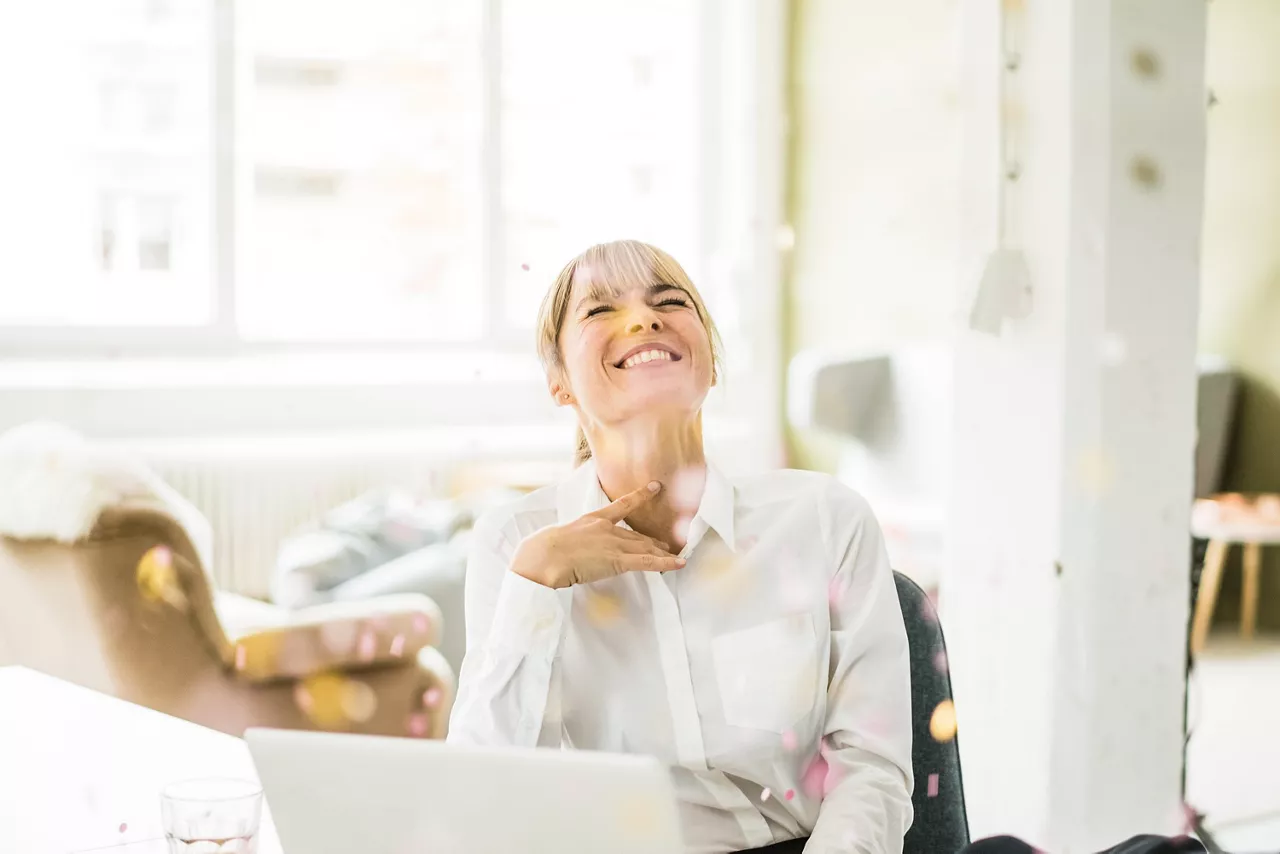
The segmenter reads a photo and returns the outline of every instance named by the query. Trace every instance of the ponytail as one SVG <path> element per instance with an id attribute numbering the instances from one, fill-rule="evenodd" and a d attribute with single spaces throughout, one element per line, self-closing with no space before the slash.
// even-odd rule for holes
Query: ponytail
<path id="1" fill-rule="evenodd" d="M 576 445 L 574 455 L 574 464 L 575 468 L 580 466 L 592 458 L 592 453 L 584 432 L 581 427 L 577 427 Z"/>

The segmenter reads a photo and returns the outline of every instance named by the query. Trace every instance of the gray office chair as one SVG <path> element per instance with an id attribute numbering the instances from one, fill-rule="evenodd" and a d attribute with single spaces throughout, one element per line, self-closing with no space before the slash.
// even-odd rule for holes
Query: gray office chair
<path id="1" fill-rule="evenodd" d="M 933 605 L 921 588 L 908 577 L 895 571 L 895 581 L 908 639 L 912 702 L 913 751 L 912 762 L 915 785 L 913 795 L 914 820 L 904 840 L 903 854 L 954 854 L 970 843 L 957 739 L 940 743 L 933 738 L 930 727 L 932 716 L 939 704 L 952 698 L 949 671 L 938 667 L 940 653 L 945 654 L 945 639 Z M 806 839 L 796 839 L 757 849 L 756 854 L 801 854 Z M 938 780 L 936 795 L 930 797 L 930 777 L 936 773 Z"/>
<path id="2" fill-rule="evenodd" d="M 934 711 L 940 703 L 952 697 L 949 671 L 938 667 L 940 652 L 945 656 L 945 640 L 935 609 L 922 589 L 906 576 L 895 571 L 895 582 L 908 638 L 911 682 L 913 743 L 912 762 L 915 784 L 913 796 L 914 820 L 904 840 L 904 854 L 955 854 L 970 842 L 957 739 L 940 743 L 931 734 L 930 723 Z M 938 775 L 937 795 L 930 797 L 930 775 Z"/>

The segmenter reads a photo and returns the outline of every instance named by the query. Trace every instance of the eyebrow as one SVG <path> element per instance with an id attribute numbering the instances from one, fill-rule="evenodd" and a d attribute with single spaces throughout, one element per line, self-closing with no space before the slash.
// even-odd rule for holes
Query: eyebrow
<path id="1" fill-rule="evenodd" d="M 607 285 L 593 284 L 590 290 L 578 301 L 576 309 L 581 309 L 584 304 L 590 302 L 605 302 L 612 298 L 617 298 L 620 292 L 616 289 Z M 666 291 L 673 290 L 689 295 L 685 289 L 675 284 L 664 282 L 657 282 L 646 286 L 646 296 L 652 296 Z"/>

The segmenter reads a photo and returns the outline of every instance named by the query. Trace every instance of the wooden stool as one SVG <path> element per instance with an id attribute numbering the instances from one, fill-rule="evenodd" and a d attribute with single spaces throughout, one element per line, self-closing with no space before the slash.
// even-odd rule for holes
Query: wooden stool
<path id="1" fill-rule="evenodd" d="M 1253 495 L 1227 494 L 1196 501 L 1193 508 L 1191 530 L 1194 536 L 1209 541 L 1199 590 L 1196 602 L 1191 639 L 1192 655 L 1201 652 L 1207 637 L 1220 586 L 1224 564 L 1230 544 L 1243 544 L 1243 575 L 1241 637 L 1252 638 L 1256 628 L 1260 578 L 1261 550 L 1262 545 L 1280 545 L 1280 495 L 1270 494 Z"/>

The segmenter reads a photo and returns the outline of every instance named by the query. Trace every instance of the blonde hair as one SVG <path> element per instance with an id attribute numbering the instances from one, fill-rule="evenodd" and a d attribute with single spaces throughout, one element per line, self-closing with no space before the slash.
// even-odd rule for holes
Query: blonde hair
<path id="1" fill-rule="evenodd" d="M 559 341 L 568 310 L 573 285 L 580 272 L 589 278 L 583 283 L 593 290 L 624 291 L 657 283 L 674 285 L 686 291 L 707 333 L 711 348 L 714 381 L 720 370 L 722 347 L 720 336 L 701 296 L 685 271 L 675 259 L 659 248 L 637 240 L 622 240 L 592 246 L 569 262 L 556 277 L 541 304 L 537 325 L 537 352 L 544 369 L 548 374 L 565 371 Z M 575 466 L 581 465 L 592 456 L 584 431 L 578 427 L 575 451 Z"/>

